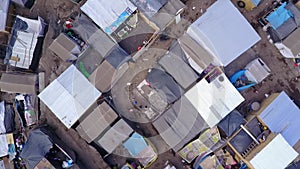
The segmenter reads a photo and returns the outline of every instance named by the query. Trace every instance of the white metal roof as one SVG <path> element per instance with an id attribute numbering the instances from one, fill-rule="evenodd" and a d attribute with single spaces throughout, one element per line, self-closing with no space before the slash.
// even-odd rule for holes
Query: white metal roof
<path id="1" fill-rule="evenodd" d="M 188 28 L 187 33 L 193 38 L 201 45 L 219 59 L 221 63 L 225 66 L 230 63 L 251 47 L 257 42 L 261 39 L 256 32 L 244 17 L 232 3 L 228 0 L 217 0 L 213 5 L 209 7 L 205 13 Z"/>
<path id="2" fill-rule="evenodd" d="M 101 94 L 83 75 L 80 71 L 79 72 L 73 64 L 68 69 L 64 71 L 61 75 L 45 88 L 38 96 L 50 109 L 67 128 L 70 128 L 85 112 L 100 96 Z"/>
<path id="3" fill-rule="evenodd" d="M 282 169 L 288 166 L 288 164 L 292 162 L 298 155 L 298 154 L 287 142 L 280 133 L 264 148 L 253 158 L 250 162 L 253 166 L 256 169 Z"/>
<path id="4" fill-rule="evenodd" d="M 214 126 L 222 119 L 233 110 L 241 103 L 245 100 L 242 96 L 231 83 L 228 79 L 224 73 L 222 73 L 209 83 L 205 78 L 203 79 L 188 91 L 184 94 L 188 99 L 197 110 L 210 127 Z"/>

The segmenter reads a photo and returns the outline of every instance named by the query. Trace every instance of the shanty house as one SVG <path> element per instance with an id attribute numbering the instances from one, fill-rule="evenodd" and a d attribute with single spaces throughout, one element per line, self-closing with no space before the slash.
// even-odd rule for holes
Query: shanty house
<path id="1" fill-rule="evenodd" d="M 64 125 L 68 128 L 70 128 L 87 110 L 101 95 L 101 91 L 100 93 L 73 64 L 68 69 L 64 71 L 61 75 L 46 87 L 38 96 L 49 108 Z"/>
<path id="2" fill-rule="evenodd" d="M 78 56 L 81 52 L 80 46 L 68 37 L 63 33 L 61 33 L 52 43 L 49 47 L 49 49 L 64 61 L 71 61 L 76 60 Z"/>
<path id="3" fill-rule="evenodd" d="M 137 7 L 141 12 L 143 14 L 151 21 L 161 30 L 163 30 L 177 18 L 181 19 L 180 18 L 180 14 L 184 11 L 185 5 L 179 0 L 131 0 L 133 4 L 137 6 Z"/>
<path id="4" fill-rule="evenodd" d="M 205 49 L 219 60 L 223 66 L 226 66 L 254 45 L 261 39 L 259 36 L 249 23 L 233 4 L 228 0 L 221 0 L 217 1 L 207 9 L 208 10 L 188 28 L 187 33 L 195 40 Z"/>
<path id="5" fill-rule="evenodd" d="M 297 106 L 289 97 L 285 92 L 281 92 L 280 94 L 275 94 L 266 101 L 270 103 L 268 104 L 265 103 L 258 113 L 259 117 L 262 121 L 262 122 L 266 124 L 272 132 L 276 133 L 280 133 L 291 146 L 295 146 L 298 141 L 299 143 L 300 137 L 300 133 L 298 132 L 294 132 L 297 131 L 300 127 L 300 110 Z"/>
<path id="6" fill-rule="evenodd" d="M 117 123 L 112 126 L 100 139 L 96 141 L 99 145 L 109 153 L 112 153 L 118 146 L 122 144 L 122 142 L 129 138 L 129 137 L 133 132 L 133 130 L 124 120 L 120 119 Z"/>
<path id="7" fill-rule="evenodd" d="M 16 67 L 27 69 L 31 69 L 35 70 L 37 67 L 36 65 L 32 65 L 32 61 L 37 59 L 33 59 L 40 57 L 41 52 L 42 48 L 42 45 L 37 45 L 42 43 L 45 32 L 45 28 L 46 24 L 42 18 L 38 17 L 37 20 L 25 18 L 17 15 L 14 25 L 12 29 L 10 40 L 6 51 L 6 55 L 4 61 L 5 64 L 9 64 Z"/>
<path id="8" fill-rule="evenodd" d="M 6 73 L 2 73 L 0 81 L 0 88 L 2 92 L 13 93 L 32 94 L 36 94 L 37 90 L 37 75 L 31 74 L 18 74 Z"/>
<path id="9" fill-rule="evenodd" d="M 279 42 L 274 44 L 278 49 L 283 56 L 287 58 L 299 58 L 300 56 L 300 29 L 297 29 L 292 33 L 285 39 L 281 42 Z"/>
<path id="10" fill-rule="evenodd" d="M 138 8 L 134 5 L 128 0 L 106 1 L 108 0 L 88 0 L 82 7 L 81 5 L 81 10 L 93 20 L 103 31 L 109 35 L 113 33 L 133 12 Z"/>
<path id="11" fill-rule="evenodd" d="M 153 124 L 155 128 L 163 139 L 174 151 L 178 151 L 185 145 L 189 142 L 203 130 L 209 127 L 203 118 L 199 114 L 195 108 L 185 96 L 182 96 L 179 100 L 172 104 L 170 108 L 154 121 Z"/>
<path id="12" fill-rule="evenodd" d="M 216 66 L 221 65 L 220 61 L 211 54 L 194 40 L 191 36 L 186 33 L 185 33 L 180 37 L 179 37 L 178 41 L 181 47 L 185 54 L 187 61 L 192 68 L 197 72 L 200 74 L 210 65 L 212 65 Z"/>
<path id="13" fill-rule="evenodd" d="M 250 162 L 254 169 L 266 169 L 270 168 L 275 169 L 281 169 L 287 167 L 298 155 L 298 154 L 288 143 L 281 134 L 279 134 L 270 142 L 257 154 L 250 161 Z"/>
<path id="14" fill-rule="evenodd" d="M 298 155 L 297 144 L 299 144 L 300 135 L 296 132 L 299 127 L 299 120 L 300 110 L 290 99 L 284 91 L 280 93 L 274 93 L 261 103 L 261 107 L 257 112 L 253 112 L 245 124 L 241 124 L 238 130 L 228 139 L 227 143 L 240 160 L 244 161 L 248 167 L 253 168 L 266 169 L 270 167 L 273 168 L 278 169 L 287 167 Z"/>
<path id="15" fill-rule="evenodd" d="M 187 59 L 184 52 L 177 41 L 174 41 L 169 50 L 159 61 L 159 63 L 176 81 L 183 89 L 189 88 L 188 87 L 197 80 L 198 76 L 194 71 L 189 65 L 187 61 Z"/>
<path id="16" fill-rule="evenodd" d="M 116 120 L 118 116 L 114 110 L 105 102 L 103 102 L 98 106 L 89 114 L 82 120 L 79 120 L 80 124 L 76 127 L 76 129 L 80 136 L 84 139 L 89 143 L 91 142 L 99 136 L 105 129 L 109 127 L 110 124 Z"/>
<path id="17" fill-rule="evenodd" d="M 211 127 L 215 126 L 217 124 L 227 115 L 245 100 L 243 97 L 236 89 L 231 83 L 224 73 L 218 68 L 211 71 L 206 77 L 201 80 L 193 87 L 185 93 L 185 96 L 199 113 L 207 124 Z"/>

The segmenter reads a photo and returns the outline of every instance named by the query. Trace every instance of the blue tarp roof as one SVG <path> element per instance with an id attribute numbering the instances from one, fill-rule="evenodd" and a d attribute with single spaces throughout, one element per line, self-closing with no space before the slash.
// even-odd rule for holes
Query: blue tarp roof
<path id="1" fill-rule="evenodd" d="M 282 135 L 289 144 L 289 145 L 294 146 L 300 138 L 300 131 L 299 133 L 300 125 L 300 110 L 297 106 L 288 96 L 285 92 L 281 92 L 273 102 L 266 107 L 260 115 L 260 117 L 263 121 L 269 128 L 272 132 L 277 133 L 281 133 Z"/>
<path id="2" fill-rule="evenodd" d="M 142 138 L 144 137 L 138 134 L 139 133 L 134 132 L 132 135 L 123 145 L 133 157 L 134 157 L 140 153 L 142 151 L 148 146 L 144 138 Z"/>
<path id="3" fill-rule="evenodd" d="M 276 29 L 280 26 L 287 20 L 293 16 L 291 12 L 285 8 L 285 7 L 287 3 L 285 2 L 273 12 L 267 16 L 266 20 L 270 23 L 273 28 Z"/>

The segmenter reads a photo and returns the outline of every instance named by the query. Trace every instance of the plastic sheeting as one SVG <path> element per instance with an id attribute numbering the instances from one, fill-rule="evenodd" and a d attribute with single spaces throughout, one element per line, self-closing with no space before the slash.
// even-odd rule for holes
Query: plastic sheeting
<path id="1" fill-rule="evenodd" d="M 242 130 L 230 140 L 230 144 L 241 154 L 245 151 L 252 142 L 254 142 L 252 138 L 243 130 Z"/>
<path id="2" fill-rule="evenodd" d="M 273 41 L 274 42 L 278 42 L 282 40 L 288 36 L 290 35 L 290 33 L 294 31 L 297 27 L 296 23 L 294 22 L 293 18 L 290 18 L 279 27 L 275 30 L 273 27 L 269 27 L 268 29 L 268 33 L 269 33 Z"/>
<path id="3" fill-rule="evenodd" d="M 172 77 L 165 72 L 159 69 L 153 68 L 146 78 L 146 81 L 149 82 L 150 86 L 156 89 L 161 96 L 169 103 L 171 103 L 175 101 L 182 95 L 183 91 L 179 85 L 174 81 Z"/>
<path id="4" fill-rule="evenodd" d="M 131 0 L 133 4 L 137 6 L 140 11 L 146 15 L 146 16 L 151 17 L 157 13 L 160 9 L 162 6 L 166 4 L 168 0 Z"/>
<path id="5" fill-rule="evenodd" d="M 204 71 L 203 70 L 207 68 L 210 64 L 219 65 L 221 65 L 220 64 L 215 57 L 214 57 L 194 40 L 188 34 L 184 33 L 178 40 L 179 43 L 183 51 L 184 51 L 188 61 L 191 67 L 200 74 Z"/>
<path id="6" fill-rule="evenodd" d="M 81 14 L 79 18 L 73 22 L 73 25 L 72 30 L 73 30 L 78 34 L 79 34 L 82 39 L 83 39 L 86 43 L 90 37 L 96 32 L 97 32 L 98 28 L 97 27 L 85 14 Z"/>
<path id="7" fill-rule="evenodd" d="M 176 15 L 177 16 L 180 12 L 184 11 L 183 10 L 186 6 L 179 0 L 168 0 L 166 4 L 154 15 L 150 18 L 149 19 L 157 25 L 155 26 L 158 26 L 160 30 L 164 30 L 170 23 L 174 21 Z"/>
<path id="8" fill-rule="evenodd" d="M 0 19 L 1 17 L 0 22 L 0 31 L 4 31 L 6 26 L 6 22 L 8 13 L 9 2 L 11 1 L 7 0 L 0 0 Z"/>
<path id="9" fill-rule="evenodd" d="M 2 134 L 6 133 L 5 124 L 4 122 L 5 118 L 5 102 L 3 101 L 1 102 L 0 103 L 0 134 Z"/>
<path id="10" fill-rule="evenodd" d="M 104 0 L 88 0 L 81 8 L 81 10 L 95 22 L 102 30 L 108 34 L 110 34 L 114 32 L 133 12 L 138 8 L 132 4 L 129 0 L 116 0 L 112 1 Z"/>
<path id="11" fill-rule="evenodd" d="M 259 116 L 262 120 L 269 128 L 272 132 L 277 133 L 281 133 L 282 135 L 291 146 L 294 146 L 300 138 L 300 132 L 296 132 L 300 129 L 300 111 L 296 104 L 291 100 L 285 92 L 281 92 L 272 103 L 269 104 L 262 112 Z"/>
<path id="12" fill-rule="evenodd" d="M 116 45 L 117 44 L 111 40 L 108 36 L 93 23 L 91 19 L 90 19 L 85 15 L 83 14 L 82 13 L 78 19 L 74 21 L 74 25 L 72 28 L 75 32 L 79 34 L 82 39 L 90 45 L 88 46 L 92 46 L 93 49 L 97 51 L 100 55 L 99 57 L 103 57 L 107 55 L 107 54 L 112 48 L 112 47 Z"/>
<path id="13" fill-rule="evenodd" d="M 237 129 L 239 129 L 241 124 L 245 124 L 245 122 L 246 122 L 244 118 L 237 110 L 233 110 L 233 111 L 220 121 L 218 125 L 217 125 L 228 137 L 232 135 Z"/>
<path id="14" fill-rule="evenodd" d="M 222 65 L 226 66 L 250 48 L 261 39 L 257 33 L 236 7 L 232 4 L 230 0 L 219 0 L 209 7 L 205 13 L 198 19 L 188 28 L 187 33 L 208 51 L 219 59 Z"/>
<path id="15" fill-rule="evenodd" d="M 287 3 L 285 2 L 273 12 L 266 17 L 266 19 L 271 25 L 274 29 L 276 29 L 280 26 L 287 20 L 292 17 L 292 13 L 288 10 L 285 7 Z"/>
<path id="16" fill-rule="evenodd" d="M 131 56 L 122 49 L 119 45 L 115 45 L 111 50 L 106 56 L 105 59 L 116 69 L 120 67 L 120 66 L 126 62 L 131 59 Z"/>
<path id="17" fill-rule="evenodd" d="M 34 167 L 38 164 L 40 160 L 42 160 L 52 147 L 53 144 L 52 143 L 47 135 L 43 133 L 40 129 L 37 129 L 30 132 L 29 137 L 26 143 L 25 144 L 23 149 L 20 155 L 23 158 L 28 162 L 29 169 L 34 169 Z"/>
<path id="18" fill-rule="evenodd" d="M 5 114 L 4 123 L 6 131 L 6 133 L 13 133 L 11 132 L 15 131 L 15 113 L 12 105 L 6 105 L 5 108 Z"/>
<path id="19" fill-rule="evenodd" d="M 296 28 L 300 26 L 300 11 L 294 4 L 290 2 L 285 7 L 286 10 L 288 10 L 292 17 L 289 18 L 283 23 L 278 27 L 276 29 L 272 27 L 271 26 L 268 30 L 268 34 L 269 33 L 273 42 L 279 42 L 290 35 Z M 276 17 L 275 19 L 277 19 Z"/>
<path id="20" fill-rule="evenodd" d="M 286 168 L 284 169 L 299 169 L 300 167 L 300 161 L 293 163 Z"/>
<path id="21" fill-rule="evenodd" d="M 137 156 L 138 154 L 144 150 L 148 146 L 144 138 L 142 138 L 144 137 L 138 134 L 139 133 L 134 132 L 130 138 L 124 143 L 123 144 L 123 145 L 133 157 Z"/>
<path id="22" fill-rule="evenodd" d="M 174 41 L 171 47 L 170 48 L 168 53 L 159 60 L 159 64 L 171 75 L 172 75 L 176 82 L 180 85 L 185 89 L 187 88 L 193 83 L 197 80 L 198 76 L 189 65 L 186 57 L 178 42 L 179 41 Z"/>
<path id="23" fill-rule="evenodd" d="M 207 123 L 206 123 L 193 106 L 187 99 L 186 97 L 182 96 L 180 100 L 176 101 L 173 105 L 156 120 L 153 123 L 154 126 L 164 140 L 174 151 L 178 151 L 185 145 L 193 139 L 202 131 L 208 127 Z"/>

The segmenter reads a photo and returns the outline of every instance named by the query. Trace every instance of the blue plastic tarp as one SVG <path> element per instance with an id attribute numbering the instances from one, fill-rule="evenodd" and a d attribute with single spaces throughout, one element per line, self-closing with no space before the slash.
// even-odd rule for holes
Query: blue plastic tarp
<path id="1" fill-rule="evenodd" d="M 267 16 L 266 20 L 270 23 L 273 28 L 276 29 L 281 26 L 284 22 L 293 16 L 291 12 L 285 8 L 285 7 L 287 3 L 285 2 L 273 12 Z"/>
<path id="2" fill-rule="evenodd" d="M 247 77 L 244 77 L 245 75 L 246 70 L 244 69 L 242 70 L 241 70 L 233 74 L 230 78 L 230 82 L 236 87 L 238 91 L 241 91 L 256 85 L 256 83 L 252 82 L 246 84 L 242 86 L 237 86 L 235 85 L 236 81 L 240 80 L 245 81 L 247 80 Z"/>
<path id="3" fill-rule="evenodd" d="M 148 145 L 147 144 L 144 138 L 142 138 L 144 137 L 138 134 L 139 133 L 134 132 L 130 138 L 124 143 L 123 144 L 123 145 L 133 157 L 134 157 L 144 150 Z"/>
<path id="4" fill-rule="evenodd" d="M 251 0 L 254 5 L 257 6 L 258 6 L 261 1 L 262 0 Z"/>
<path id="5" fill-rule="evenodd" d="M 289 145 L 294 146 L 300 138 L 300 131 L 299 133 L 300 125 L 300 110 L 297 106 L 288 96 L 285 92 L 281 92 L 272 103 L 267 106 L 260 115 L 260 117 L 263 121 L 269 128 L 272 132 L 277 133 L 281 133 L 282 135 L 289 144 Z"/>

